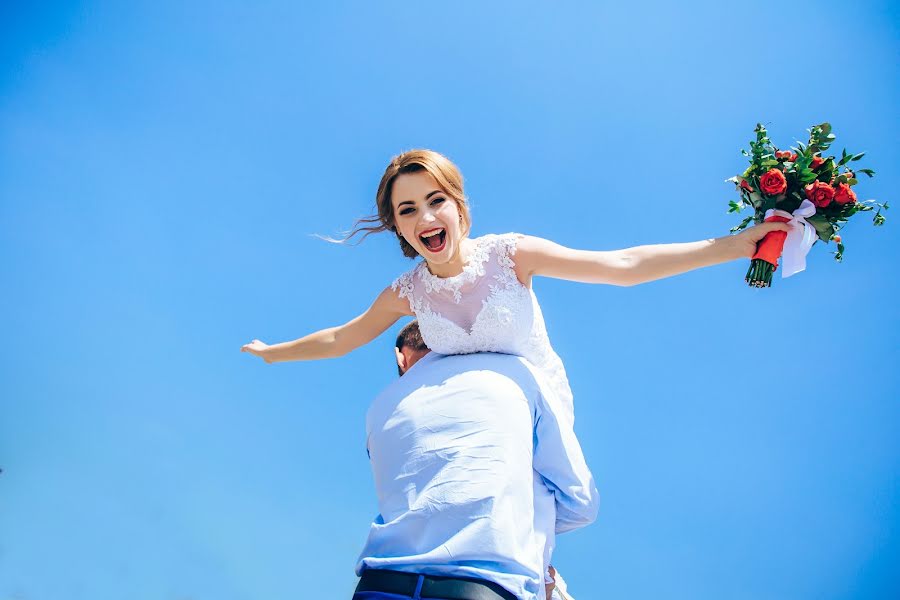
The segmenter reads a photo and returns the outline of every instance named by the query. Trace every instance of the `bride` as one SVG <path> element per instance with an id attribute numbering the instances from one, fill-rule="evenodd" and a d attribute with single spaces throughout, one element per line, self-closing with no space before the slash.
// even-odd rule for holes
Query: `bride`
<path id="1" fill-rule="evenodd" d="M 471 220 L 460 171 L 447 157 L 430 150 L 411 150 L 392 158 L 383 175 L 376 194 L 377 214 L 361 219 L 343 242 L 358 233 L 393 232 L 405 257 L 424 259 L 382 291 L 367 311 L 342 325 L 325 329 L 292 341 L 269 345 L 255 339 L 240 349 L 260 357 L 269 363 L 339 357 L 373 340 L 405 315 L 416 315 L 426 346 L 443 355 L 490 351 L 520 355 L 537 367 L 553 391 L 559 414 L 574 421 L 572 395 L 562 362 L 550 345 L 540 307 L 532 289 L 532 278 L 542 276 L 581 282 L 629 286 L 681 274 L 694 269 L 753 256 L 758 241 L 771 231 L 788 231 L 784 223 L 766 223 L 749 228 L 736 235 L 685 243 L 650 245 L 610 251 L 573 250 L 542 238 L 512 233 L 470 238 Z M 549 570 L 549 548 L 545 563 Z"/>

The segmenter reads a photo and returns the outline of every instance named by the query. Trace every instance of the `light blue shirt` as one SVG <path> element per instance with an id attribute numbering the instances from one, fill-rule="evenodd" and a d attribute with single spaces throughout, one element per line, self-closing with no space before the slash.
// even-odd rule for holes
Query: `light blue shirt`
<path id="1" fill-rule="evenodd" d="M 588 525 L 597 517 L 598 493 L 569 420 L 556 418 L 562 411 L 549 403 L 554 394 L 543 394 L 541 374 L 520 356 L 486 353 L 446 356 L 430 352 L 376 398 L 367 412 L 367 441 L 380 512 L 373 523 L 356 568 L 358 576 L 367 567 L 438 575 L 477 577 L 493 581 L 525 600 L 543 597 L 544 574 L 555 542 L 555 534 Z"/>

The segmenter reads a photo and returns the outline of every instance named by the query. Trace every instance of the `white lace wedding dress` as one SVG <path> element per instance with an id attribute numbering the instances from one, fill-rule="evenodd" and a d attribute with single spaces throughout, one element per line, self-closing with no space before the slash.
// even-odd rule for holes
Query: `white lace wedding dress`
<path id="1" fill-rule="evenodd" d="M 555 398 L 553 403 L 570 422 L 574 422 L 572 395 L 562 362 L 550 344 L 541 310 L 533 291 L 519 281 L 514 270 L 514 255 L 520 234 L 510 233 L 501 235 L 492 234 L 473 239 L 474 249 L 462 273 L 445 279 L 431 274 L 424 260 L 394 281 L 392 287 L 403 298 L 407 298 L 417 318 L 424 341 L 431 350 L 443 354 L 462 354 L 486 351 L 520 355 L 541 371 Z"/>

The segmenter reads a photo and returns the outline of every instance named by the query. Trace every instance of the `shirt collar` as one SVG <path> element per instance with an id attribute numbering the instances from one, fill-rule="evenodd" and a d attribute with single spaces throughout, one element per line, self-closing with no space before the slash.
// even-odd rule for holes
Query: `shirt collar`
<path id="1" fill-rule="evenodd" d="M 420 365 L 429 362 L 431 362 L 442 356 L 434 351 L 429 351 L 426 355 L 422 357 L 413 364 L 406 372 L 402 377 L 405 377 L 414 370 Z"/>

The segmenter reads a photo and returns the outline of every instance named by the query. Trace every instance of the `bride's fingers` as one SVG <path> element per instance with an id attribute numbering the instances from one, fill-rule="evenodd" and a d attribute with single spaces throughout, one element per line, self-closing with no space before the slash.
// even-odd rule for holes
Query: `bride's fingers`
<path id="1" fill-rule="evenodd" d="M 786 223 L 782 222 L 771 222 L 762 224 L 770 231 L 778 230 L 785 231 L 790 230 L 790 226 Z"/>
<path id="2" fill-rule="evenodd" d="M 790 231 L 790 227 L 786 223 L 778 222 L 769 222 L 760 224 L 746 229 L 741 233 L 745 235 L 745 239 L 757 241 L 773 231 L 782 231 L 786 232 Z"/>

